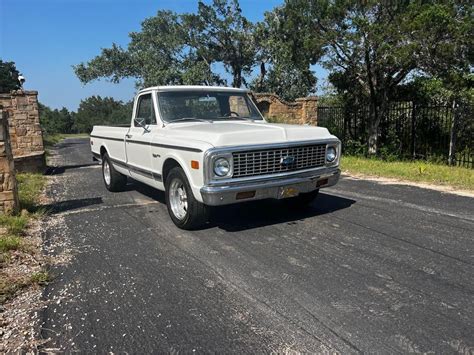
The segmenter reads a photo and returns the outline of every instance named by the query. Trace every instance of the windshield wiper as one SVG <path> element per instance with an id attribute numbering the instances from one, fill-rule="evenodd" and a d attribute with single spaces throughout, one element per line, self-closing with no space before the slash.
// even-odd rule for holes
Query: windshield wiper
<path id="1" fill-rule="evenodd" d="M 165 125 L 172 123 L 183 121 L 196 120 L 196 121 L 205 122 L 213 122 L 210 120 L 202 119 L 194 117 L 186 117 L 182 118 L 170 121 L 167 121 Z"/>
<path id="2" fill-rule="evenodd" d="M 227 119 L 232 120 L 230 119 L 241 120 L 246 120 L 247 118 L 248 117 L 234 116 L 219 116 L 216 118 L 221 119 Z"/>

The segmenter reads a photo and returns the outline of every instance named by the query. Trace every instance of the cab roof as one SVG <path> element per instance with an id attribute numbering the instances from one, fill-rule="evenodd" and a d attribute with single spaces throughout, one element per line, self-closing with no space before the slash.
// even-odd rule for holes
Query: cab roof
<path id="1" fill-rule="evenodd" d="M 176 85 L 174 86 L 157 86 L 145 88 L 139 91 L 139 93 L 150 91 L 156 91 L 160 92 L 169 91 L 212 91 L 229 92 L 233 92 L 246 93 L 250 90 L 245 89 L 229 87 L 215 86 L 209 86 L 187 85 Z"/>

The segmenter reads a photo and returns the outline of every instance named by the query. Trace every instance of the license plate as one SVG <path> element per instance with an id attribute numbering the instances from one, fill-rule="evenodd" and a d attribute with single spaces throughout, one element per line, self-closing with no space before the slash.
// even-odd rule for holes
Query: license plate
<path id="1" fill-rule="evenodd" d="M 288 198 L 297 196 L 299 193 L 298 189 L 297 189 L 293 187 L 281 187 L 279 191 L 279 198 L 283 199 L 284 198 Z"/>

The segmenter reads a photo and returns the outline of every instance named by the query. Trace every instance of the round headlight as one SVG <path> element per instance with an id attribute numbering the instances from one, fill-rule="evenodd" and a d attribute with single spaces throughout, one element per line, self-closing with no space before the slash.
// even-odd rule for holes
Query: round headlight
<path id="1" fill-rule="evenodd" d="M 228 175 L 230 171 L 230 164 L 228 160 L 224 158 L 219 158 L 215 160 L 214 165 L 214 169 L 213 167 L 214 172 L 217 176 L 222 177 Z"/>
<path id="2" fill-rule="evenodd" d="M 334 162 L 337 156 L 336 149 L 333 147 L 328 147 L 326 151 L 326 161 L 331 163 Z"/>

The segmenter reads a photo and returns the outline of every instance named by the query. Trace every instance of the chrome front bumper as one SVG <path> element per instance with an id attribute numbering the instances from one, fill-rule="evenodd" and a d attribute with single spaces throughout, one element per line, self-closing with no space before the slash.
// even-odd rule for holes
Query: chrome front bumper
<path id="1" fill-rule="evenodd" d="M 204 186 L 200 190 L 204 204 L 212 206 L 224 205 L 249 201 L 273 198 L 276 199 L 284 198 L 285 194 L 281 192 L 286 188 L 291 188 L 299 193 L 304 193 L 335 185 L 338 181 L 340 176 L 340 169 L 337 167 L 315 169 L 310 171 L 298 172 L 283 176 L 249 180 L 249 181 L 234 183 L 230 180 L 225 183 Z M 249 197 L 238 199 L 236 194 L 243 193 L 250 193 L 255 191 L 254 197 Z"/>

